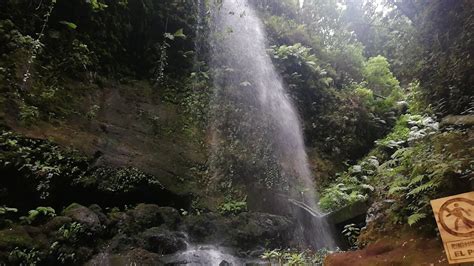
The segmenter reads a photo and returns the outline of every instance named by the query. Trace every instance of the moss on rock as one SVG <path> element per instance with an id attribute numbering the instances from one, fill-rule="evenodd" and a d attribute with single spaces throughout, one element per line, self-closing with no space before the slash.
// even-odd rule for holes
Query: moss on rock
<path id="1" fill-rule="evenodd" d="M 5 229 L 0 231 L 0 250 L 11 250 L 17 247 L 20 248 L 25 248 L 30 249 L 38 246 L 34 240 L 22 226 L 16 226 L 11 228 Z"/>

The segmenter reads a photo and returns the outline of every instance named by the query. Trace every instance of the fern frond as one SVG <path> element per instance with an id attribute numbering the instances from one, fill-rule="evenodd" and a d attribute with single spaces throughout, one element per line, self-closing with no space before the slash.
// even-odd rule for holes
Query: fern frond
<path id="1" fill-rule="evenodd" d="M 374 187 L 368 184 L 362 184 L 361 187 L 365 189 L 367 189 L 371 191 L 373 191 L 376 189 Z"/>
<path id="2" fill-rule="evenodd" d="M 391 187 L 389 190 L 389 194 L 394 194 L 394 193 L 408 189 L 408 187 L 402 186 L 393 186 L 395 187 Z"/>
<path id="3" fill-rule="evenodd" d="M 415 177 L 416 178 L 411 179 L 410 184 L 409 182 L 408 186 L 411 186 L 417 183 L 418 183 L 422 182 L 425 177 L 424 175 L 419 175 Z"/>
<path id="4" fill-rule="evenodd" d="M 441 183 L 440 180 L 434 179 L 433 179 L 428 182 L 419 186 L 416 187 L 409 192 L 408 191 L 407 196 L 411 195 L 415 195 L 425 191 L 439 187 Z"/>
<path id="5" fill-rule="evenodd" d="M 426 214 L 422 213 L 415 213 L 409 216 L 407 221 L 410 226 L 411 226 L 417 223 L 422 219 L 426 217 Z"/>

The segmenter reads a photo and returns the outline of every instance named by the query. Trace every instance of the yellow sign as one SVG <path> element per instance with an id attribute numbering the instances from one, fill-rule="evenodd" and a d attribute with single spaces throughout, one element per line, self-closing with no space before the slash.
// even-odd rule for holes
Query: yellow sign
<path id="1" fill-rule="evenodd" d="M 431 205 L 435 216 L 439 231 L 443 241 L 449 264 L 469 262 L 474 262 L 474 192 L 470 192 L 453 196 L 432 200 Z"/>

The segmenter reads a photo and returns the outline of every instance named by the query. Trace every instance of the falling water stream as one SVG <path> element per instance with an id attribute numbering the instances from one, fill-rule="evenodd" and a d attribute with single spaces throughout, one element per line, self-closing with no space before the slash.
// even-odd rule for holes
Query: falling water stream
<path id="1" fill-rule="evenodd" d="M 263 25 L 256 12 L 246 0 L 224 0 L 215 10 L 212 20 L 213 29 L 210 36 L 211 52 L 211 65 L 214 70 L 215 104 L 213 145 L 214 153 L 214 171 L 217 176 L 231 176 L 237 183 L 239 178 L 247 187 L 250 200 L 263 211 L 274 212 L 285 210 L 298 220 L 299 232 L 295 232 L 295 240 L 300 244 L 317 248 L 334 248 L 335 244 L 331 236 L 330 229 L 318 213 L 317 198 L 305 148 L 304 140 L 298 114 L 289 97 L 267 51 L 267 41 Z M 267 197 L 263 196 L 254 188 L 259 186 L 266 191 Z M 281 200 L 281 194 L 285 195 L 285 200 Z"/>
<path id="2" fill-rule="evenodd" d="M 212 142 L 211 169 L 218 184 L 225 187 L 235 184 L 240 184 L 245 186 L 251 208 L 272 213 L 288 215 L 294 218 L 297 224 L 292 244 L 317 249 L 323 248 L 334 249 L 335 245 L 331 232 L 316 204 L 317 198 L 305 148 L 301 125 L 297 112 L 267 52 L 267 42 L 263 25 L 256 12 L 246 0 L 224 0 L 217 3 L 211 15 L 211 32 L 209 36 L 210 60 L 215 90 L 211 106 L 212 114 Z M 170 260 L 176 263 L 203 265 L 218 265 L 223 261 L 236 265 L 244 264 L 242 260 L 229 254 L 229 250 L 210 245 L 189 245 L 186 251 L 172 256 Z"/>

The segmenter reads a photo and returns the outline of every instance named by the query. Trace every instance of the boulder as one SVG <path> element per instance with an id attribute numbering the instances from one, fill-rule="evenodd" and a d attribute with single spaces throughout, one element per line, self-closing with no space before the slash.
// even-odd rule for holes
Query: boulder
<path id="1" fill-rule="evenodd" d="M 83 264 L 87 266 L 108 265 L 163 265 L 160 259 L 161 257 L 159 254 L 153 253 L 143 249 L 135 248 L 119 254 L 100 253 L 96 255 L 89 261 Z"/>
<path id="2" fill-rule="evenodd" d="M 16 226 L 11 228 L 5 229 L 0 231 L 0 250 L 8 250 L 16 248 L 14 247 L 25 248 L 32 248 L 35 246 L 33 238 L 29 235 L 27 231 L 21 226 Z"/>
<path id="3" fill-rule="evenodd" d="M 186 250 L 187 246 L 186 241 L 186 237 L 183 233 L 170 231 L 161 227 L 155 227 L 147 230 L 138 236 L 138 242 L 141 247 L 149 251 L 154 252 L 160 254 L 171 254 L 182 250 Z"/>
<path id="4" fill-rule="evenodd" d="M 108 218 L 104 213 L 102 209 L 99 205 L 95 204 L 93 204 L 88 207 L 88 208 L 96 214 L 99 219 L 101 224 L 104 225 L 108 225 L 110 222 Z"/>
<path id="5" fill-rule="evenodd" d="M 163 225 L 172 230 L 176 229 L 181 220 L 179 212 L 175 209 L 170 207 L 160 207 L 154 204 L 138 204 L 134 209 L 127 212 L 129 219 L 127 219 L 128 229 L 132 231 L 142 231 L 146 229 Z"/>
<path id="6" fill-rule="evenodd" d="M 73 220 L 82 224 L 92 231 L 98 231 L 101 229 L 101 225 L 100 220 L 96 213 L 84 206 L 80 205 L 76 203 L 72 203 L 74 204 L 69 205 L 63 212 L 64 215 L 71 218 Z"/>
<path id="7" fill-rule="evenodd" d="M 128 215 L 132 217 L 135 223 L 141 228 L 148 228 L 161 225 L 163 223 L 163 219 L 159 211 L 160 206 L 153 204 L 138 204 L 134 209 L 127 212 Z"/>
<path id="8" fill-rule="evenodd" d="M 58 230 L 60 228 L 64 225 L 68 223 L 72 222 L 72 220 L 70 217 L 64 216 L 56 216 L 50 220 L 45 224 L 42 226 L 43 232 L 44 232 L 48 234 Z"/>
<path id="9" fill-rule="evenodd" d="M 178 210 L 175 209 L 171 207 L 160 207 L 157 212 L 161 215 L 164 225 L 165 225 L 170 229 L 176 229 L 181 221 L 181 216 Z"/>
<path id="10" fill-rule="evenodd" d="M 246 212 L 232 218 L 228 227 L 228 233 L 230 237 L 224 244 L 229 244 L 241 248 L 248 249 L 252 249 L 260 245 L 264 245 L 267 243 L 284 243 L 289 239 L 292 227 L 292 221 L 285 217 L 266 213 L 252 212 Z"/>
<path id="11" fill-rule="evenodd" d="M 293 222 L 285 217 L 266 213 L 252 212 L 245 212 L 237 215 L 226 217 L 210 213 L 194 216 L 186 217 L 183 230 L 189 234 L 193 242 L 216 243 L 226 246 L 234 247 L 246 250 L 260 246 L 264 246 L 268 243 L 282 243 L 290 238 Z"/>
<path id="12" fill-rule="evenodd" d="M 135 246 L 135 242 L 136 242 L 134 238 L 130 236 L 128 236 L 122 233 L 117 233 L 107 244 L 107 251 L 113 252 L 114 253 L 118 253 L 126 251 Z"/>
<path id="13" fill-rule="evenodd" d="M 467 127 L 472 126 L 474 125 L 474 115 L 448 115 L 442 119 L 441 124 L 442 127 L 453 126 L 463 126 Z"/>
<path id="14" fill-rule="evenodd" d="M 212 242 L 214 237 L 217 233 L 220 227 L 222 228 L 224 222 L 223 217 L 219 216 L 214 213 L 205 213 L 200 215 L 186 216 L 184 222 L 183 227 L 183 231 L 186 231 L 190 236 L 194 242 Z"/>

